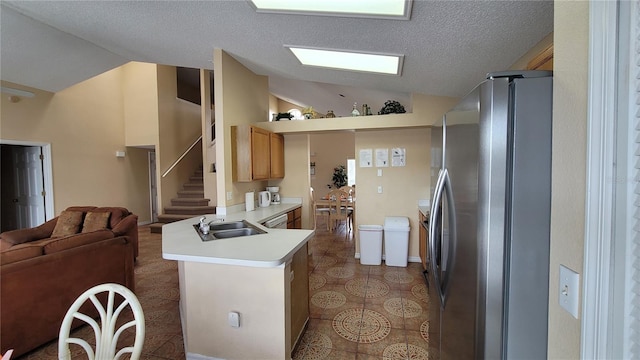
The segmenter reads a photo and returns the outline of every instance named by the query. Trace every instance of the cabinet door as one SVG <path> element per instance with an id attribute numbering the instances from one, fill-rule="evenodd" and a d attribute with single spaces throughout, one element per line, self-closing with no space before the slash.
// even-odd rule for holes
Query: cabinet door
<path id="1" fill-rule="evenodd" d="M 301 216 L 302 218 L 302 208 L 298 208 L 294 210 L 294 228 L 297 229 L 301 229 L 302 227 Z"/>
<path id="2" fill-rule="evenodd" d="M 419 230 L 419 254 L 424 271 L 427 269 L 427 231 L 422 225 L 426 218 L 420 211 L 419 213 L 419 222 L 418 226 Z"/>
<path id="3" fill-rule="evenodd" d="M 270 133 L 271 167 L 271 178 L 284 178 L 284 136 L 280 134 Z"/>
<path id="4" fill-rule="evenodd" d="M 251 144 L 252 160 L 251 158 L 252 176 L 252 180 L 260 180 L 269 179 L 270 175 L 270 132 L 256 127 L 251 127 Z"/>
<path id="5" fill-rule="evenodd" d="M 302 248 L 297 251 L 292 260 L 291 267 L 293 278 L 290 279 L 291 285 L 291 341 L 292 351 L 301 336 L 304 326 L 309 317 L 309 289 L 307 257 L 307 243 Z"/>

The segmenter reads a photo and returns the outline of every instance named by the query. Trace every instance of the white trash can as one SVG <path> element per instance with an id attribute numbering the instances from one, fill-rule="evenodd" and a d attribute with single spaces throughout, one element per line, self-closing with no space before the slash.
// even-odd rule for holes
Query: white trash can
<path id="1" fill-rule="evenodd" d="M 408 262 L 409 236 L 410 229 L 409 220 L 407 217 L 386 217 L 384 225 L 384 236 L 385 258 L 385 262 L 387 266 L 391 266 L 406 267 Z"/>
<path id="2" fill-rule="evenodd" d="M 360 225 L 358 226 L 360 242 L 360 263 L 364 265 L 381 265 L 382 259 L 382 246 L 383 226 L 379 225 Z"/>

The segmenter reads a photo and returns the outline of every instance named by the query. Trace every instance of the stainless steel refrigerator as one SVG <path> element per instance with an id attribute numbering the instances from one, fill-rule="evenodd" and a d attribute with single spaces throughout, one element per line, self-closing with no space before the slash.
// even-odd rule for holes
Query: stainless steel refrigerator
<path id="1" fill-rule="evenodd" d="M 547 337 L 551 178 L 552 96 L 551 72 L 539 71 L 492 73 L 432 128 L 431 150 L 432 162 L 431 172 L 432 200 L 428 230 L 428 267 L 426 274 L 432 309 L 430 325 L 432 347 L 438 347 L 441 359 L 545 359 L 547 354 Z"/>

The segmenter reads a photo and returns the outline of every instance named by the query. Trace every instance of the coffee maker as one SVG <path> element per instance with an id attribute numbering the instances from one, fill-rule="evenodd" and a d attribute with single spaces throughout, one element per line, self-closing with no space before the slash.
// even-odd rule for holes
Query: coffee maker
<path id="1" fill-rule="evenodd" d="M 270 186 L 265 189 L 271 193 L 271 204 L 273 205 L 280 204 L 280 200 L 279 187 L 275 186 Z"/>

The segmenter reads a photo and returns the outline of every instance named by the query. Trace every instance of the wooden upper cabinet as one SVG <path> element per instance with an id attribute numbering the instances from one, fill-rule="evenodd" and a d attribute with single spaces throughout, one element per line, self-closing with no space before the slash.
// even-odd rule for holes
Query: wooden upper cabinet
<path id="1" fill-rule="evenodd" d="M 271 171 L 270 153 L 270 132 L 266 130 L 254 127 L 251 127 L 251 151 L 252 159 L 251 163 L 252 167 L 252 180 L 260 180 L 269 179 Z"/>
<path id="2" fill-rule="evenodd" d="M 270 163 L 271 178 L 284 178 L 285 174 L 284 163 L 284 136 L 280 134 L 270 133 L 270 152 L 271 156 Z"/>
<path id="3" fill-rule="evenodd" d="M 257 180 L 264 180 L 284 177 L 284 137 L 280 134 L 276 134 L 264 129 L 248 125 L 231 126 L 232 153 L 233 181 L 240 182 L 249 182 Z"/>

